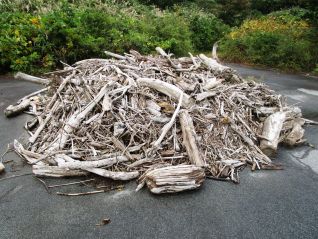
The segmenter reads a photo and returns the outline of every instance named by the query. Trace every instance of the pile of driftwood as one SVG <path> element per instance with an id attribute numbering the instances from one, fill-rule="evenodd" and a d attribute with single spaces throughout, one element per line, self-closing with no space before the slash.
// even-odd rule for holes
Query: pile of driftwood
<path id="1" fill-rule="evenodd" d="M 306 123 L 299 108 L 287 106 L 281 96 L 276 94 L 265 85 L 242 79 L 231 69 L 204 55 L 176 58 L 157 47 L 158 56 L 144 56 L 135 51 L 122 55 L 105 52 L 112 59 L 89 59 L 80 61 L 59 71 L 54 72 L 46 79 L 34 77 L 20 73 L 16 77 L 46 84 L 47 87 L 23 98 L 14 105 L 10 105 L 4 112 L 9 117 L 25 111 L 35 117 L 25 123 L 25 128 L 30 135 L 29 142 L 23 145 L 15 139 L 14 150 L 30 163 L 36 176 L 53 177 L 67 177 L 94 174 L 115 180 L 125 180 L 138 179 L 138 190 L 145 185 L 154 193 L 177 192 L 200 187 L 205 179 L 209 178 L 239 182 L 238 171 L 247 164 L 253 169 L 279 169 L 269 157 L 275 154 L 278 144 L 283 142 L 289 145 L 296 145 L 304 142 L 302 126 Z"/>

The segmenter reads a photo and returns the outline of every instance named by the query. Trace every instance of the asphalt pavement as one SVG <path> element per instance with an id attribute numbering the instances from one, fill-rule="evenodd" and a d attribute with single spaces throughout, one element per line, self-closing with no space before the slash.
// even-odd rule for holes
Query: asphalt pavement
<path id="1" fill-rule="evenodd" d="M 25 174 L 31 172 L 30 167 L 12 152 L 5 156 L 6 165 L 8 170 L 0 178 L 0 238 L 144 238 L 308 238 L 318 238 L 318 150 L 306 145 L 291 149 L 281 147 L 274 162 L 283 164 L 284 171 L 260 171 L 252 172 L 247 168 L 240 174 L 241 182 L 237 185 L 233 183 L 207 180 L 200 190 L 172 195 L 153 196 L 147 189 L 135 192 L 136 182 L 129 183 L 123 190 L 87 196 L 69 197 L 56 195 L 56 191 L 80 191 L 84 186 L 72 186 L 55 189 L 49 194 L 41 182 L 29 175 L 3 180 L 6 177 Z M 286 97 L 290 103 L 299 105 L 307 118 L 318 121 L 318 79 L 232 65 L 245 77 L 249 76 L 265 82 Z M 21 97 L 36 90 L 39 86 L 31 83 L 0 77 L 0 112 L 8 105 L 14 103 Z M 23 125 L 28 116 L 24 115 L 9 119 L 0 114 L 0 153 L 4 151 L 13 139 L 24 137 Z M 307 126 L 306 136 L 311 145 L 318 146 L 318 126 Z M 58 180 L 54 179 L 45 179 L 48 184 L 76 181 L 79 179 Z M 96 226 L 103 218 L 109 218 L 112 222 L 103 226 Z"/>

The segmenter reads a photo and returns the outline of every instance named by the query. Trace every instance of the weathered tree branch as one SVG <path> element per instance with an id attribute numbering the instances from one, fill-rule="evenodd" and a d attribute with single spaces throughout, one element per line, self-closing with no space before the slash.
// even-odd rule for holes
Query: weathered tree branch
<path id="1" fill-rule="evenodd" d="M 180 111 L 180 117 L 179 115 L 181 127 L 183 139 L 183 143 L 186 148 L 187 153 L 190 160 L 193 164 L 200 167 L 205 166 L 205 162 L 203 161 L 203 157 L 197 145 L 196 139 L 196 135 L 192 119 L 190 115 L 187 110 L 184 110 Z"/>
<path id="2" fill-rule="evenodd" d="M 50 82 L 50 80 L 37 77 L 33 76 L 20 72 L 19 72 L 15 74 L 14 77 L 16 79 L 28 81 L 35 83 L 42 84 L 49 84 Z"/>

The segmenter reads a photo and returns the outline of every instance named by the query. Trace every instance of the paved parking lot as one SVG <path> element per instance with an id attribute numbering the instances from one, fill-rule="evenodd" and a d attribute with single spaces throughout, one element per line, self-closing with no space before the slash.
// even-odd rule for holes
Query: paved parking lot
<path id="1" fill-rule="evenodd" d="M 207 180 L 200 190 L 173 195 L 153 196 L 146 190 L 134 192 L 136 185 L 133 181 L 126 186 L 125 190 L 80 197 L 65 197 L 56 195 L 54 189 L 50 195 L 38 180 L 29 175 L 1 181 L 1 178 L 30 172 L 30 168 L 12 152 L 5 158 L 15 160 L 7 165 L 7 172 L 0 177 L 0 238 L 154 238 L 318 238 L 318 153 L 317 149 L 303 146 L 294 149 L 281 148 L 275 161 L 284 165 L 284 171 L 262 171 L 252 172 L 246 168 L 241 174 L 241 183 L 237 185 L 225 182 Z M 306 117 L 318 121 L 318 96 L 314 94 L 318 87 L 318 80 L 300 76 L 281 74 L 268 71 L 233 66 L 244 75 L 255 76 L 266 82 L 273 88 L 286 95 L 291 103 L 299 103 Z M 14 102 L 26 94 L 36 90 L 40 86 L 30 83 L 7 79 L 0 79 L 0 107 L 1 113 L 7 105 Z M 11 119 L 7 119 L 0 113 L 0 148 L 2 153 L 12 140 L 21 136 L 26 115 Z M 311 144 L 318 146 L 318 127 L 311 126 L 306 129 L 306 136 Z M 102 227 L 95 226 L 104 218 L 111 218 L 111 223 Z M 51 179 L 46 179 L 49 184 L 64 181 Z M 79 190 L 77 185 L 66 190 Z M 66 182 L 75 181 L 75 179 L 70 179 Z"/>

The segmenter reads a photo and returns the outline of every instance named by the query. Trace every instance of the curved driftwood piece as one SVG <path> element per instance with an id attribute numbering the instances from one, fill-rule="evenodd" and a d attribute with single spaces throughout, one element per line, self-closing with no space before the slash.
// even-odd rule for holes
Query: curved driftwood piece
<path id="1" fill-rule="evenodd" d="M 160 55 L 164 57 L 168 57 L 168 54 L 160 47 L 156 47 L 155 49 Z"/>
<path id="2" fill-rule="evenodd" d="M 200 152 L 196 142 L 196 135 L 193 123 L 193 121 L 190 115 L 187 110 L 181 110 L 179 114 L 180 121 L 182 133 L 183 141 L 183 143 L 186 148 L 187 153 L 190 160 L 194 165 L 199 166 L 205 166 L 205 162 L 203 161 L 201 152 Z"/>
<path id="3" fill-rule="evenodd" d="M 105 54 L 114 58 L 116 58 L 121 60 L 125 60 L 128 59 L 124 56 L 114 53 L 108 51 L 104 51 Z"/>
<path id="4" fill-rule="evenodd" d="M 27 109 L 28 109 L 31 103 L 31 99 L 23 99 L 19 104 L 15 105 L 9 105 L 4 111 L 6 117 L 12 117 L 17 115 L 21 113 Z"/>
<path id="5" fill-rule="evenodd" d="M 49 84 L 50 82 L 50 80 L 41 78 L 39 77 L 32 76 L 21 72 L 19 72 L 15 74 L 14 77 L 16 79 L 28 81 L 35 83 L 42 84 Z"/>
<path id="6" fill-rule="evenodd" d="M 32 100 L 36 99 L 38 97 L 34 97 L 42 93 L 47 91 L 49 88 L 50 87 L 46 87 L 46 88 L 36 91 L 30 94 L 25 96 L 17 101 L 17 104 L 13 105 L 9 105 L 4 111 L 6 117 L 12 117 L 17 115 L 21 113 L 29 108 L 32 102 Z"/>
<path id="7" fill-rule="evenodd" d="M 146 173 L 142 181 L 146 183 L 151 192 L 156 194 L 167 193 L 175 193 L 187 190 L 190 190 L 198 188 L 201 186 L 205 179 L 205 173 L 203 168 L 197 166 L 191 165 L 179 165 L 173 166 L 164 167 L 152 170 Z"/>
<path id="8" fill-rule="evenodd" d="M 279 142 L 279 138 L 281 130 L 282 130 L 283 124 L 286 118 L 286 112 L 276 112 L 265 119 L 262 134 L 262 139 L 260 143 L 260 148 L 266 155 L 270 156 L 276 153 L 278 144 Z"/>
<path id="9" fill-rule="evenodd" d="M 32 167 L 32 171 L 35 176 L 46 177 L 64 177 L 83 176 L 88 175 L 88 172 L 81 170 L 62 168 L 61 168 L 58 166 L 37 165 L 33 165 Z"/>
<path id="10" fill-rule="evenodd" d="M 213 44 L 212 53 L 212 58 L 218 61 L 219 60 L 217 54 L 218 42 L 216 42 Z"/>
<path id="11" fill-rule="evenodd" d="M 146 86 L 150 88 L 154 89 L 170 97 L 176 101 L 177 103 L 180 98 L 183 93 L 182 106 L 185 107 L 189 107 L 194 104 L 193 103 L 193 102 L 189 95 L 188 95 L 182 91 L 182 90 L 175 86 L 166 82 L 157 79 L 145 78 L 141 78 L 137 79 L 137 84 L 141 86 Z"/>
<path id="12" fill-rule="evenodd" d="M 221 71 L 221 72 L 225 70 L 229 70 L 230 68 L 226 66 L 219 64 L 215 59 L 209 58 L 203 54 L 200 54 L 199 57 L 206 66 L 212 70 L 217 71 Z"/>
<path id="13" fill-rule="evenodd" d="M 72 162 L 63 162 L 58 164 L 58 166 L 62 168 L 77 169 L 94 168 L 105 167 L 109 167 L 117 163 L 125 162 L 128 161 L 128 158 L 124 156 L 118 156 L 116 157 L 101 159 L 94 161 L 83 161 L 75 160 Z"/>
<path id="14" fill-rule="evenodd" d="M 170 57 L 173 54 L 167 54 L 162 48 L 158 47 L 156 47 L 155 50 L 162 56 L 166 58 L 167 58 L 167 59 L 172 67 L 176 69 L 181 69 L 181 66 L 179 65 L 174 64 Z"/>
<path id="15" fill-rule="evenodd" d="M 23 146 L 18 140 L 14 140 L 13 146 L 16 153 L 23 158 L 26 159 L 29 164 L 33 164 L 44 165 L 44 163 L 38 160 L 41 156 L 40 154 L 32 152 L 33 151 L 26 150 Z"/>
<path id="16" fill-rule="evenodd" d="M 85 168 L 86 171 L 93 173 L 97 175 L 115 180 L 120 180 L 127 181 L 138 177 L 139 176 L 139 172 L 138 171 L 126 172 L 116 172 L 103 169 L 99 168 Z"/>

